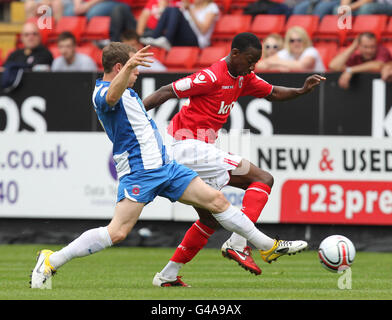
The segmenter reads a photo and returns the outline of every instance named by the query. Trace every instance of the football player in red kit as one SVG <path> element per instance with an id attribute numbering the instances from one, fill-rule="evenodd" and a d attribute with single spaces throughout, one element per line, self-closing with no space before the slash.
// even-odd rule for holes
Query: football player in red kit
<path id="1" fill-rule="evenodd" d="M 272 85 L 262 79 L 253 72 L 256 63 L 260 60 L 262 49 L 259 39 L 253 33 L 240 33 L 234 37 L 229 55 L 211 66 L 191 75 L 164 86 L 142 101 L 148 110 L 160 105 L 171 98 L 189 98 L 189 102 L 172 119 L 167 131 L 173 138 L 171 154 L 176 161 L 193 169 L 208 184 L 219 190 L 227 184 L 245 190 L 241 209 L 253 222 L 257 221 L 267 201 L 273 185 L 272 175 L 239 156 L 224 151 L 216 147 L 214 143 L 220 130 L 226 121 L 234 104 L 240 96 L 252 96 L 272 101 L 292 99 L 307 93 L 326 79 L 319 75 L 312 75 L 306 79 L 302 88 L 291 88 Z M 164 269 L 154 277 L 153 284 L 159 286 L 178 285 L 176 281 L 180 268 L 194 257 L 206 244 L 209 238 L 218 227 L 218 223 L 207 210 L 196 208 L 199 218 L 186 233 L 181 243 Z M 245 269 L 257 275 L 261 274 L 261 270 L 251 256 L 251 250 L 245 238 L 234 233 L 224 244 L 221 249 L 224 257 L 235 260 Z M 266 236 L 266 251 L 260 251 L 262 259 L 267 262 L 275 260 L 282 255 L 303 251 L 303 241 L 288 241 L 272 239 Z"/>

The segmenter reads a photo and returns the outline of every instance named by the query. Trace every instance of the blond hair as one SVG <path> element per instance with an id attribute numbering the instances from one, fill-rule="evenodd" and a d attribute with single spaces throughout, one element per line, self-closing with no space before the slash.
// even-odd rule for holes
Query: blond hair
<path id="1" fill-rule="evenodd" d="M 285 35 L 284 46 L 287 51 L 291 54 L 290 47 L 290 40 L 293 34 L 297 34 L 301 38 L 305 49 L 312 46 L 313 45 L 311 40 L 306 30 L 303 28 L 299 26 L 294 26 L 287 30 Z"/>
<path id="2" fill-rule="evenodd" d="M 276 33 L 271 33 L 263 39 L 263 48 L 262 57 L 265 58 L 265 51 L 266 53 L 265 46 L 266 40 L 270 38 L 274 39 L 277 43 L 278 47 L 278 50 L 281 50 L 283 47 L 284 40 L 282 36 L 280 34 Z"/>

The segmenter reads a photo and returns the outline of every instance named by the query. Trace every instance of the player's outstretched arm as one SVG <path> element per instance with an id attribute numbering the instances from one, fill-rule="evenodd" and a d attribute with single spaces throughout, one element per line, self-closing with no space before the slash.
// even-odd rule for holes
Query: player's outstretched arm
<path id="1" fill-rule="evenodd" d="M 143 100 L 143 103 L 147 111 L 156 107 L 162 104 L 168 100 L 172 98 L 176 98 L 177 100 L 177 97 L 173 89 L 171 84 L 163 86 Z"/>
<path id="2" fill-rule="evenodd" d="M 302 88 L 293 88 L 278 86 L 274 86 L 272 92 L 266 99 L 270 101 L 280 101 L 289 100 L 297 97 L 307 93 L 311 91 L 323 81 L 327 79 L 320 75 L 315 74 L 315 75 L 310 76 L 306 79 Z"/>
<path id="3" fill-rule="evenodd" d="M 124 92 L 127 88 L 129 84 L 129 80 L 133 69 L 139 66 L 151 67 L 149 65 L 153 62 L 147 58 L 154 54 L 147 52 L 150 46 L 146 46 L 138 51 L 130 57 L 126 63 L 121 69 L 111 82 L 107 94 L 106 101 L 110 106 L 114 106 L 118 101 L 121 97 Z"/>

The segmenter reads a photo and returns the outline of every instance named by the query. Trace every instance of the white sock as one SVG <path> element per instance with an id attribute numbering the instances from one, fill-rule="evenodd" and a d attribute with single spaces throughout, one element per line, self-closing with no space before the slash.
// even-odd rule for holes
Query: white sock
<path id="1" fill-rule="evenodd" d="M 256 228 L 254 224 L 244 213 L 234 206 L 230 205 L 230 206 L 226 211 L 216 214 L 212 214 L 215 218 L 225 229 L 239 234 L 244 237 L 258 249 L 263 251 L 271 249 L 274 244 L 274 240 L 266 235 Z"/>
<path id="2" fill-rule="evenodd" d="M 169 261 L 168 263 L 163 269 L 160 273 L 166 279 L 175 281 L 179 272 L 179 271 L 184 264 L 182 263 L 178 263 L 173 261 Z"/>
<path id="3" fill-rule="evenodd" d="M 247 245 L 247 239 L 240 235 L 236 233 L 232 233 L 231 237 L 229 238 L 231 247 L 237 250 L 242 251 Z"/>
<path id="4" fill-rule="evenodd" d="M 85 232 L 65 247 L 60 250 L 55 252 L 49 257 L 49 261 L 52 266 L 57 269 L 72 259 L 78 257 L 83 257 L 95 253 L 104 249 L 112 245 L 112 243 L 107 227 L 101 227 L 99 228 L 91 229 Z"/>

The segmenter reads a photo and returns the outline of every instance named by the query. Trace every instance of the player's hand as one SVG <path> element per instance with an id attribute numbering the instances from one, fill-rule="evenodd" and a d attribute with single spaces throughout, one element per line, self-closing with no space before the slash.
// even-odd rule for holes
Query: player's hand
<path id="1" fill-rule="evenodd" d="M 306 93 L 311 91 L 317 86 L 322 82 L 320 81 L 325 81 L 326 79 L 326 78 L 320 75 L 316 74 L 313 75 L 308 77 L 305 81 L 303 87 L 303 91 Z"/>
<path id="2" fill-rule="evenodd" d="M 153 62 L 152 60 L 147 58 L 153 56 L 153 52 L 148 52 L 150 45 L 147 45 L 141 49 L 131 56 L 131 57 L 127 62 L 126 67 L 132 69 L 138 66 L 150 67 Z"/>
<path id="3" fill-rule="evenodd" d="M 350 81 L 352 77 L 352 73 L 350 72 L 343 72 L 339 78 L 338 83 L 339 86 L 343 89 L 348 89 L 350 85 Z"/>

